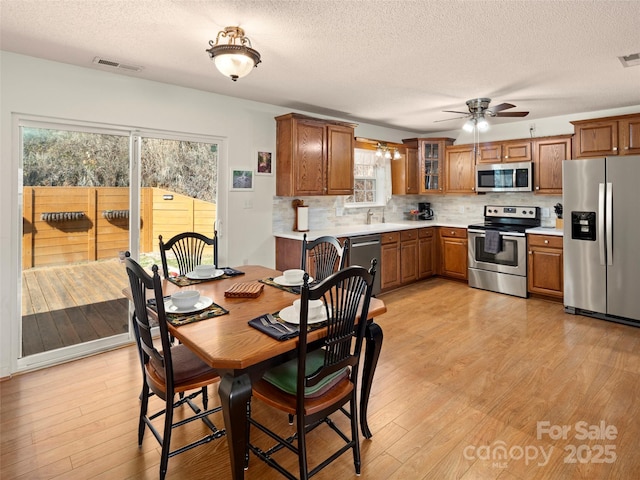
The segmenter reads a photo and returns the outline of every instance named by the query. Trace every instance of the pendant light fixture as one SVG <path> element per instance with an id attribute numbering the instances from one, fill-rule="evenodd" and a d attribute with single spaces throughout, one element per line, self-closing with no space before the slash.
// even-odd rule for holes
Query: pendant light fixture
<path id="1" fill-rule="evenodd" d="M 215 41 L 211 40 L 209 42 L 211 48 L 206 50 L 220 72 L 234 81 L 247 75 L 261 62 L 259 52 L 253 49 L 250 40 L 246 37 L 243 29 L 239 27 L 225 27 L 225 30 L 219 32 Z M 226 44 L 221 44 L 220 41 L 225 38 L 228 40 Z"/>

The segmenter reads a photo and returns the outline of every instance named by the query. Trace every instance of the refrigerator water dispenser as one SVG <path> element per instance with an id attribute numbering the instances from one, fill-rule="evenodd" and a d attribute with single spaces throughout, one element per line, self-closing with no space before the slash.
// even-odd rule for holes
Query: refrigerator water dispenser
<path id="1" fill-rule="evenodd" d="M 571 211 L 571 238 L 577 240 L 596 241 L 596 212 L 591 212 Z"/>

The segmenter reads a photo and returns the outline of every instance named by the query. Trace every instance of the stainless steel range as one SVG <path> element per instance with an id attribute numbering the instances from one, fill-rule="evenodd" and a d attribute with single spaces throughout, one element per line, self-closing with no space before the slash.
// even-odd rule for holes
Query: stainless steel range
<path id="1" fill-rule="evenodd" d="M 473 287 L 527 298 L 527 282 L 526 229 L 541 226 L 539 207 L 519 206 L 500 206 L 486 205 L 484 209 L 485 223 L 468 226 L 468 269 L 469 285 Z"/>

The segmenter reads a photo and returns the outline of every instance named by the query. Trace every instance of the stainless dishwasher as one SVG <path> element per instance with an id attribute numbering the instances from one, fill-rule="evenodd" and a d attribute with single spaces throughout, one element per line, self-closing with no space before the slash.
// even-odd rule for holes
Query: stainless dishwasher
<path id="1" fill-rule="evenodd" d="M 374 296 L 380 292 L 381 244 L 381 234 L 371 234 L 369 235 L 354 236 L 349 238 L 349 265 L 358 265 L 369 269 L 373 258 L 377 260 L 375 280 L 372 292 Z"/>

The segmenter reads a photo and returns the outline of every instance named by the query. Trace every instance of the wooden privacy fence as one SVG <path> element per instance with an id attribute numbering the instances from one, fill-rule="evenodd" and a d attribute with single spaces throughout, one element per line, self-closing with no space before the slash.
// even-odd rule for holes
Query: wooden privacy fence
<path id="1" fill-rule="evenodd" d="M 23 187 L 23 222 L 22 259 L 23 269 L 35 267 L 92 261 L 118 257 L 118 252 L 129 248 L 129 187 Z M 162 234 L 166 240 L 183 231 L 194 231 L 213 237 L 216 208 L 215 204 L 203 201 L 158 188 L 141 188 L 141 199 L 140 252 L 158 251 L 158 235 Z"/>

